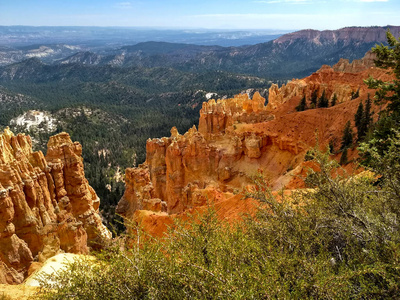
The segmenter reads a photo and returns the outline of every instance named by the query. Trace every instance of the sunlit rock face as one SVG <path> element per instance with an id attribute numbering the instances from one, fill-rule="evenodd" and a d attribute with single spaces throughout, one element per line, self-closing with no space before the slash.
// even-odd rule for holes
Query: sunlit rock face
<path id="1" fill-rule="evenodd" d="M 46 158 L 41 151 L 33 152 L 31 138 L 21 134 L 15 135 L 6 128 L 0 136 L 0 283 L 21 283 L 26 276 L 28 268 L 33 261 L 43 262 L 48 258 L 60 252 L 87 253 L 90 247 L 98 247 L 112 236 L 104 226 L 98 213 L 99 199 L 88 183 L 84 175 L 81 145 L 77 142 L 73 143 L 67 133 L 61 133 L 50 138 L 48 145 L 48 152 Z"/>
<path id="2" fill-rule="evenodd" d="M 269 182 L 272 189 L 296 188 L 305 183 L 297 176 L 307 173 L 304 158 L 306 151 L 316 145 L 316 137 L 318 137 L 320 148 L 325 149 L 329 142 L 337 149 L 340 145 L 343 129 L 347 121 L 354 123 L 354 115 L 360 102 L 365 100 L 369 94 L 373 97 L 374 91 L 367 88 L 363 81 L 370 74 L 376 78 L 386 80 L 390 79 L 384 71 L 371 66 L 372 56 L 368 53 L 364 59 L 352 62 L 342 60 L 332 67 L 324 66 L 317 72 L 303 79 L 295 79 L 280 87 L 272 85 L 269 91 L 268 102 L 257 93 L 250 100 L 247 94 L 238 95 L 230 99 L 211 99 L 203 104 L 200 114 L 198 129 L 194 126 L 183 134 L 179 134 L 175 127 L 171 129 L 171 136 L 157 139 L 149 139 L 146 146 L 147 154 L 145 163 L 136 168 L 127 168 L 125 177 L 126 189 L 116 211 L 135 223 L 143 222 L 152 233 L 160 223 L 165 223 L 166 216 L 178 214 L 202 207 L 210 203 L 217 203 L 222 207 L 237 202 L 233 195 L 252 184 L 251 176 L 261 172 Z M 325 108 L 311 108 L 310 101 L 313 92 L 319 98 L 324 93 L 331 103 L 333 96 L 337 96 L 336 105 Z M 299 112 L 295 109 L 304 95 L 307 100 L 308 110 Z M 357 90 L 360 96 L 352 101 L 352 96 Z M 333 158 L 339 159 L 339 154 Z"/>

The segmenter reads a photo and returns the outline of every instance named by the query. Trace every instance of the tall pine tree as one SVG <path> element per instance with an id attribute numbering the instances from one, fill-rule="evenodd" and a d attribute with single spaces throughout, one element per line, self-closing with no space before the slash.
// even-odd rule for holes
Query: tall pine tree
<path id="1" fill-rule="evenodd" d="M 365 128 L 364 111 L 364 107 L 362 101 L 361 101 L 359 105 L 356 113 L 354 118 L 356 129 L 357 127 L 357 140 L 360 141 L 365 134 Z"/>
<path id="2" fill-rule="evenodd" d="M 318 101 L 318 106 L 319 108 L 328 107 L 329 105 L 329 101 L 327 97 L 325 95 L 325 90 L 324 90 L 321 96 Z"/>
<path id="3" fill-rule="evenodd" d="M 370 95 L 368 94 L 365 106 L 364 117 L 364 122 L 367 130 L 373 122 L 373 117 L 372 119 L 373 112 L 371 111 L 371 107 L 372 101 L 371 103 Z"/>
<path id="4" fill-rule="evenodd" d="M 311 108 L 315 108 L 317 107 L 318 95 L 318 90 L 314 90 L 312 93 L 311 98 Z"/>
<path id="5" fill-rule="evenodd" d="M 353 132 L 350 121 L 348 121 L 345 126 L 343 133 L 341 146 L 340 150 L 344 150 L 351 147 L 353 143 Z"/>
<path id="6" fill-rule="evenodd" d="M 303 111 L 307 109 L 306 99 L 305 95 L 304 95 L 301 100 L 298 106 L 296 106 L 296 110 L 299 111 Z"/>

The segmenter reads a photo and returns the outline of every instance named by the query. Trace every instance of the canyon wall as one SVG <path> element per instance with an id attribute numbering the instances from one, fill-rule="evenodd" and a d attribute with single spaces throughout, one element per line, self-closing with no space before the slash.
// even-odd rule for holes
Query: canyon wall
<path id="1" fill-rule="evenodd" d="M 317 72 L 306 78 L 294 80 L 279 88 L 275 84 L 270 87 L 268 103 L 257 93 L 250 100 L 246 94 L 238 95 L 231 99 L 204 101 L 200 114 L 198 131 L 195 126 L 182 135 L 173 127 L 171 131 L 171 136 L 147 141 L 147 155 L 145 163 L 136 168 L 126 169 L 126 190 L 116 210 L 128 219 L 138 223 L 140 218 L 147 218 L 151 215 L 153 225 L 158 215 L 165 223 L 165 217 L 191 210 L 209 204 L 233 199 L 235 194 L 252 184 L 252 175 L 262 172 L 274 190 L 300 187 L 302 183 L 298 176 L 306 173 L 306 167 L 303 163 L 306 151 L 315 146 L 317 136 L 322 149 L 331 142 L 338 151 L 345 123 L 350 120 L 354 123 L 354 116 L 360 102 L 365 100 L 370 93 L 373 97 L 374 91 L 368 89 L 363 80 L 370 75 L 383 80 L 389 79 L 385 71 L 371 66 L 372 57 L 369 53 L 363 60 L 351 62 L 343 60 L 333 67 L 324 66 Z M 299 112 L 295 109 L 302 97 L 306 96 L 309 108 L 311 95 L 316 90 L 319 98 L 323 92 L 331 100 L 336 93 L 337 99 L 336 105 L 325 108 L 314 108 Z M 352 93 L 357 92 L 361 96 L 351 101 Z M 339 152 L 332 159 L 339 159 Z M 377 114 L 378 108 L 374 107 Z"/>
<path id="2" fill-rule="evenodd" d="M 90 247 L 94 248 L 102 245 L 107 240 L 111 238 L 111 234 L 102 223 L 99 213 L 99 199 L 86 180 L 84 173 L 81 145 L 77 142 L 73 143 L 67 133 L 61 133 L 50 138 L 46 158 L 41 151 L 33 152 L 31 138 L 21 134 L 15 135 L 6 128 L 0 136 L 0 283 L 21 283 L 27 275 L 29 267 L 34 261 L 43 262 L 48 258 L 60 252 L 87 253 Z"/>

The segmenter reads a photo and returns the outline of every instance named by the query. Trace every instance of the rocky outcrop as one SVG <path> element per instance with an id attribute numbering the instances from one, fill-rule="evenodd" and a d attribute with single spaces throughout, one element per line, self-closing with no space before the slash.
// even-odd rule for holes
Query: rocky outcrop
<path id="1" fill-rule="evenodd" d="M 365 56 L 361 59 L 357 60 L 354 60 L 350 63 L 348 59 L 340 59 L 338 63 L 332 66 L 332 68 L 335 72 L 352 73 L 358 73 L 369 69 L 373 67 L 374 67 L 374 60 L 376 59 L 376 55 L 370 51 L 368 51 Z"/>
<path id="2" fill-rule="evenodd" d="M 273 132 L 259 132 L 255 125 L 273 120 L 273 116 L 268 111 L 264 99 L 258 93 L 251 99 L 245 94 L 230 99 L 204 102 L 200 112 L 199 131 L 195 126 L 183 135 L 179 134 L 175 127 L 171 131 L 171 137 L 148 140 L 146 148 L 147 152 L 146 162 L 138 168 L 126 169 L 126 191 L 117 208 L 117 212 L 131 219 L 137 210 L 145 210 L 153 205 L 158 208 L 150 210 L 166 212 L 170 214 L 179 213 L 192 208 L 201 206 L 232 195 L 235 189 L 240 189 L 251 183 L 250 175 L 255 175 L 259 168 L 274 167 L 268 173 L 276 172 L 281 175 L 290 161 L 300 157 L 305 148 L 294 139 L 283 138 Z M 284 151 L 288 154 L 277 159 L 274 148 Z M 246 124 L 253 125 L 253 129 L 243 132 L 239 129 Z"/>
<path id="3" fill-rule="evenodd" d="M 129 220 L 142 224 L 150 233 L 164 230 L 160 224 L 171 222 L 170 216 L 200 209 L 210 203 L 214 203 L 223 211 L 228 205 L 237 205 L 235 192 L 247 189 L 252 183 L 251 176 L 261 172 L 269 182 L 272 189 L 293 188 L 305 183 L 298 177 L 306 173 L 307 166 L 303 167 L 305 152 L 316 145 L 316 135 L 322 148 L 331 143 L 337 151 L 340 146 L 343 129 L 347 121 L 353 121 L 359 103 L 367 98 L 368 93 L 375 93 L 365 86 L 363 80 L 370 75 L 383 80 L 389 79 L 384 70 L 368 67 L 370 59 L 365 59 L 352 65 L 343 61 L 334 68 L 325 66 L 311 76 L 298 80 L 294 80 L 279 88 L 275 84 L 269 89 L 268 105 L 258 93 L 250 100 L 246 94 L 238 95 L 231 99 L 217 100 L 212 99 L 204 103 L 200 112 L 198 131 L 195 126 L 182 135 L 173 127 L 171 131 L 171 136 L 158 139 L 149 139 L 146 146 L 147 154 L 145 163 L 136 168 L 126 170 L 126 189 L 124 195 L 118 205 L 117 211 Z M 325 90 L 325 97 L 332 98 L 335 93 L 338 99 L 336 105 L 328 108 L 313 108 L 298 113 L 295 108 L 302 97 L 306 96 L 309 108 L 311 95 L 315 90 L 319 98 Z M 360 97 L 351 101 L 351 95 L 358 90 Z M 340 153 L 333 158 L 340 159 Z"/>
<path id="4" fill-rule="evenodd" d="M 224 100 L 216 100 L 212 99 L 208 102 L 204 102 L 200 112 L 199 127 L 199 132 L 205 135 L 224 133 L 226 128 L 233 125 L 235 123 L 258 123 L 264 121 L 270 117 L 266 110 L 265 103 L 265 98 L 261 97 L 257 91 L 251 100 L 247 94 L 238 95 L 228 101 Z"/>
<path id="5" fill-rule="evenodd" d="M 77 142 L 73 143 L 67 133 L 61 133 L 50 138 L 48 145 L 48 152 L 46 158 L 41 151 L 33 152 L 31 138 L 21 134 L 16 136 L 6 128 L 0 136 L 0 283 L 20 283 L 25 277 L 30 264 L 34 261 L 42 262 L 59 252 L 88 253 L 88 247 L 95 247 L 111 237 L 110 233 L 104 226 L 98 213 L 99 199 L 88 183 L 84 175 L 81 145 Z"/>
<path id="6" fill-rule="evenodd" d="M 359 92 L 360 97 L 365 97 L 369 93 L 373 95 L 374 91 L 368 89 L 363 80 L 370 76 L 384 80 L 388 80 L 391 78 L 383 70 L 374 67 L 375 54 L 368 52 L 361 60 L 355 60 L 351 63 L 346 59 L 342 59 L 332 67 L 325 65 L 321 67 L 318 71 L 307 77 L 302 79 L 294 79 L 279 88 L 273 83 L 269 91 L 268 108 L 274 111 L 287 101 L 296 97 L 300 98 L 306 96 L 307 101 L 309 102 L 315 90 L 320 98 L 324 91 L 326 96 L 330 101 L 335 94 L 337 98 L 336 104 L 351 100 L 353 93 Z"/>

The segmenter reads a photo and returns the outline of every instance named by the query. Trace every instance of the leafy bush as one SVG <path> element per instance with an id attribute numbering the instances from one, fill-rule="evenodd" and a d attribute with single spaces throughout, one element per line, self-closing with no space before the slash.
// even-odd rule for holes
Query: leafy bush
<path id="1" fill-rule="evenodd" d="M 71 265 L 68 270 L 52 277 L 42 278 L 43 293 L 40 299 L 267 299 L 271 298 L 286 299 L 322 298 L 327 299 L 355 298 L 359 299 L 396 298 L 400 292 L 400 232 L 399 228 L 400 206 L 400 140 L 390 140 L 389 151 L 383 156 L 373 149 L 364 149 L 371 152 L 376 162 L 375 170 L 382 174 L 377 185 L 376 178 L 369 176 L 347 176 L 329 156 L 329 152 L 323 154 L 315 149 L 314 160 L 319 166 L 319 171 L 310 171 L 306 181 L 310 189 L 293 192 L 291 196 L 274 197 L 262 175 L 254 177 L 255 189 L 246 195 L 258 200 L 260 204 L 257 214 L 236 225 L 229 225 L 218 220 L 216 211 L 212 208 L 191 222 L 178 222 L 165 238 L 158 240 L 151 239 L 142 233 L 134 237 L 137 242 L 129 251 L 117 246 L 100 253 L 96 264 L 89 260 L 82 260 Z"/>

